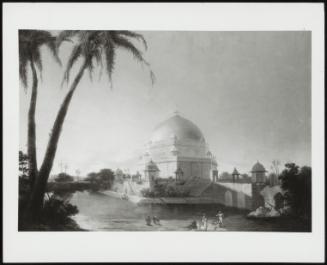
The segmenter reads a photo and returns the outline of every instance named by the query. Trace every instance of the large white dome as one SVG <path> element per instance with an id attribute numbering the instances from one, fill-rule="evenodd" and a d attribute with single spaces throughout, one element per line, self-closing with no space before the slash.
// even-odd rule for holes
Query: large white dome
<path id="1" fill-rule="evenodd" d="M 199 128 L 193 123 L 177 114 L 174 115 L 174 116 L 159 124 L 154 130 L 151 139 L 152 142 L 164 141 L 175 137 L 179 140 L 189 140 L 197 142 L 204 142 L 205 140 L 203 135 Z"/>

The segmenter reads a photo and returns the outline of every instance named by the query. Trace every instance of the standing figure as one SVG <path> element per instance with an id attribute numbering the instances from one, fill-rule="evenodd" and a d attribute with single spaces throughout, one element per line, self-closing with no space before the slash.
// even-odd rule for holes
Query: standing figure
<path id="1" fill-rule="evenodd" d="M 154 224 L 158 225 L 162 225 L 160 224 L 160 220 L 157 216 L 153 216 L 152 220 Z"/>
<path id="2" fill-rule="evenodd" d="M 200 231 L 201 230 L 207 231 L 207 221 L 208 221 L 206 216 L 207 215 L 203 214 L 201 221 Z"/>
<path id="3" fill-rule="evenodd" d="M 216 216 L 218 217 L 218 226 L 221 227 L 223 226 L 223 220 L 224 214 L 220 211 L 219 210 Z"/>
<path id="4" fill-rule="evenodd" d="M 145 220 L 146 221 L 146 225 L 151 226 L 152 225 L 151 222 L 151 217 L 149 216 L 147 216 Z"/>
<path id="5" fill-rule="evenodd" d="M 194 220 L 190 223 L 191 224 L 187 226 L 188 229 L 193 230 L 197 230 L 198 228 L 198 226 L 196 220 Z"/>

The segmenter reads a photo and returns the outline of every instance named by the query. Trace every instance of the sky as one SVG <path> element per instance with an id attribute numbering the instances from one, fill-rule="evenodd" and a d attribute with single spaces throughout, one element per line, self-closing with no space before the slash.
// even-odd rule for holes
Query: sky
<path id="1" fill-rule="evenodd" d="M 301 166 L 311 164 L 311 32 L 298 31 L 254 32 L 226 32 L 147 31 L 141 32 L 148 44 L 148 50 L 144 50 L 141 43 L 134 43 L 142 50 L 156 77 L 156 82 L 152 85 L 148 70 L 135 61 L 132 56 L 124 50 L 117 52 L 112 89 L 104 72 L 96 71 L 92 81 L 85 73 L 72 100 L 63 128 L 59 143 L 52 173 L 56 175 L 61 169 L 60 164 L 67 164 L 67 173 L 75 174 L 78 169 L 82 175 L 105 168 L 129 169 L 133 174 L 139 156 L 143 153 L 145 143 L 150 139 L 151 133 L 156 125 L 174 114 L 177 109 L 181 116 L 190 120 L 200 128 L 212 152 L 217 158 L 218 170 L 231 172 L 235 166 L 241 173 L 248 173 L 255 162 L 260 161 L 269 171 L 272 160 L 278 159 L 282 165 L 288 162 L 294 162 Z M 42 79 L 39 83 L 39 90 L 36 113 L 38 163 L 41 164 L 51 129 L 57 112 L 69 86 L 61 85 L 64 67 L 72 48 L 72 43 L 66 43 L 61 47 L 59 55 L 63 63 L 63 68 L 56 64 L 46 46 L 41 49 L 43 64 Z M 30 95 L 30 87 L 25 91 L 21 84 L 20 91 L 20 149 L 26 152 L 27 126 L 27 117 Z M 73 80 L 78 63 L 71 76 Z"/>

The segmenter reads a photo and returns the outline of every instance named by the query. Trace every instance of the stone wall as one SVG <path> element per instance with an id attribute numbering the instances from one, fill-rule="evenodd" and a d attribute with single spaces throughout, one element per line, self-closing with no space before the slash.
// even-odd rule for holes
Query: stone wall
<path id="1" fill-rule="evenodd" d="M 247 183 L 212 183 L 206 190 L 202 192 L 201 197 L 212 197 L 218 200 L 222 204 L 231 207 L 242 209 L 251 209 L 252 205 L 252 195 L 251 184 Z"/>

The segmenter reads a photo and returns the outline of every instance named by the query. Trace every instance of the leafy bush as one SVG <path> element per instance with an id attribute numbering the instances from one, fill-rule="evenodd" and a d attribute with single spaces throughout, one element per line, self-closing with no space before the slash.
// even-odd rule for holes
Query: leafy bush
<path id="1" fill-rule="evenodd" d="M 296 215 L 305 217 L 311 219 L 311 167 L 305 166 L 301 168 L 293 163 L 285 164 L 285 168 L 282 172 L 280 176 L 281 185 L 282 189 L 286 191 L 284 196 L 287 203 L 292 209 Z"/>
<path id="2" fill-rule="evenodd" d="M 91 189 L 94 191 L 110 189 L 113 185 L 115 179 L 115 175 L 113 171 L 110 169 L 103 169 L 98 172 L 93 172 L 88 174 L 87 178 L 84 180 L 89 181 L 93 184 Z"/>
<path id="3" fill-rule="evenodd" d="M 149 189 L 151 188 L 145 188 L 140 191 L 143 197 L 148 197 L 152 198 L 156 196 L 155 195 L 154 192 Z"/>
<path id="4" fill-rule="evenodd" d="M 182 187 L 178 184 L 170 182 L 171 181 L 165 182 L 161 182 L 157 181 L 154 186 L 154 188 L 152 191 L 150 188 L 146 188 L 142 190 L 141 191 L 142 196 L 147 197 L 153 198 L 156 197 L 185 197 L 190 196 L 188 192 L 183 190 L 183 187 Z"/>
<path id="5" fill-rule="evenodd" d="M 19 200 L 18 227 L 19 231 L 47 231 L 52 230 L 61 231 L 65 230 L 70 231 L 82 230 L 74 221 L 71 217 L 72 216 L 78 213 L 78 208 L 64 200 L 62 198 L 71 196 L 72 192 L 65 190 L 59 190 L 54 194 L 52 196 L 45 199 L 40 218 L 37 223 L 32 224 L 26 222 L 24 212 L 29 201 L 31 190 L 31 185 L 28 174 L 28 157 L 21 150 L 19 153 Z M 63 173 L 60 177 L 60 182 L 53 182 L 54 185 L 66 186 L 70 185 L 61 181 L 69 179 L 67 174 Z"/>
<path id="6" fill-rule="evenodd" d="M 54 195 L 49 198 L 49 199 L 45 201 L 43 209 L 42 218 L 42 223 L 46 224 L 63 225 L 68 224 L 72 221 L 70 217 L 78 213 L 78 208 L 75 206 L 65 201 Z"/>

